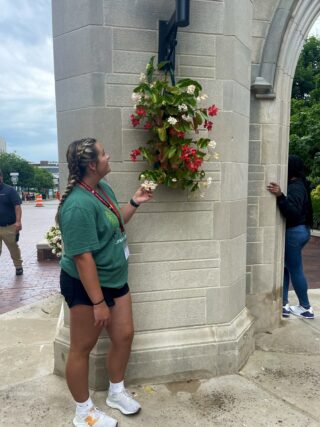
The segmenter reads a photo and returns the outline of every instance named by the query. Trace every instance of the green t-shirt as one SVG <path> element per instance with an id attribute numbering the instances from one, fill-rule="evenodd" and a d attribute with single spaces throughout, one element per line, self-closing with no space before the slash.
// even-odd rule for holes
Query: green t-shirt
<path id="1" fill-rule="evenodd" d="M 96 265 L 101 287 L 121 288 L 128 280 L 128 263 L 124 251 L 126 240 L 125 234 L 121 232 L 117 216 L 91 193 L 77 185 L 72 191 L 65 201 L 60 212 L 60 226 L 64 248 L 63 254 L 60 262 L 61 268 L 71 276 L 80 279 L 73 256 L 87 252 L 91 252 Z M 112 190 L 105 181 L 100 181 L 99 184 L 110 198 L 118 209 L 120 211 L 116 198 Z M 101 193 L 101 197 L 105 198 Z"/>

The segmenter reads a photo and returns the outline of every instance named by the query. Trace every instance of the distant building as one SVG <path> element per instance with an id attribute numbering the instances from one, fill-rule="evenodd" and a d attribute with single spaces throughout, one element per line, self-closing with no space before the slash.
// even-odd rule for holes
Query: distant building
<path id="1" fill-rule="evenodd" d="M 54 184 L 55 188 L 53 189 L 58 190 L 59 186 L 59 164 L 60 163 L 51 161 L 43 160 L 42 160 L 38 163 L 32 163 L 31 162 L 32 166 L 47 170 L 47 171 L 53 175 Z"/>
<path id="2" fill-rule="evenodd" d="M 6 151 L 6 141 L 2 138 L 0 138 L 0 153 L 5 153 Z"/>

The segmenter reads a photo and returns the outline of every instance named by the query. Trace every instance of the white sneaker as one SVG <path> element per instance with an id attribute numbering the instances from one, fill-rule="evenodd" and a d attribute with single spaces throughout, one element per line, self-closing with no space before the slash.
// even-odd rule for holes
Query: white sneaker
<path id="1" fill-rule="evenodd" d="M 108 416 L 97 408 L 93 407 L 92 409 L 83 416 L 79 415 L 76 415 L 73 420 L 73 425 L 76 427 L 116 427 L 118 424 L 117 420 L 113 418 Z"/>
<path id="2" fill-rule="evenodd" d="M 312 307 L 311 307 L 308 309 L 305 308 L 299 305 L 295 306 L 290 306 L 290 312 L 296 316 L 305 318 L 310 319 L 314 319 L 314 313 Z"/>
<path id="3" fill-rule="evenodd" d="M 120 410 L 123 414 L 127 415 L 131 415 L 137 413 L 141 408 L 140 404 L 138 403 L 126 389 L 125 388 L 122 392 L 114 393 L 110 393 L 109 391 L 106 401 L 106 403 L 109 407 Z"/>

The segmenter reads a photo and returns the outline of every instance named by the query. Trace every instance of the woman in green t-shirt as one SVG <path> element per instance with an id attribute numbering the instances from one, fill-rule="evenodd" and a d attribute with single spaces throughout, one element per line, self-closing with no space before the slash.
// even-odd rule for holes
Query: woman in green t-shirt
<path id="1" fill-rule="evenodd" d="M 72 423 L 77 427 L 95 426 L 96 427 L 113 427 L 117 425 L 117 421 L 95 407 L 89 395 L 88 383 L 89 355 L 97 341 L 102 329 L 106 328 L 111 341 L 107 364 L 110 383 L 106 403 L 109 407 L 119 409 L 124 415 L 134 414 L 140 410 L 140 405 L 124 387 L 124 376 L 131 349 L 133 334 L 132 303 L 128 285 L 128 258 L 129 254 L 124 226 L 131 218 L 140 204 L 149 201 L 152 197 L 152 190 L 140 187 L 129 202 L 120 208 L 111 187 L 102 179 L 110 172 L 109 160 L 110 156 L 106 154 L 102 145 L 93 138 L 85 138 L 70 144 L 67 151 L 67 158 L 69 173 L 67 188 L 61 199 L 56 218 L 61 230 L 64 247 L 61 263 L 61 272 L 60 281 L 61 291 L 70 309 L 70 349 L 66 366 L 66 377 L 69 389 L 76 403 L 76 413 Z"/>

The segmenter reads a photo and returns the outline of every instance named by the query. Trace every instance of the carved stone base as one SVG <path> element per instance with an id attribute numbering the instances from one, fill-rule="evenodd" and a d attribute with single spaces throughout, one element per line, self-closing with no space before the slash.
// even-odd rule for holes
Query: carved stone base
<path id="1" fill-rule="evenodd" d="M 245 363 L 250 355 L 254 351 L 253 318 L 245 308 L 233 321 L 227 324 L 214 325 L 203 327 L 195 327 L 187 329 L 165 330 L 140 333 L 135 335 L 132 351 L 126 375 L 126 381 L 132 383 L 155 382 L 165 382 L 196 378 L 204 378 L 238 372 Z M 109 340 L 103 332 L 97 344 L 91 353 L 90 360 L 89 387 L 95 390 L 105 390 L 108 382 L 105 364 L 105 357 Z M 54 344 L 54 372 L 64 377 L 65 365 L 69 348 L 69 335 L 68 318 L 68 308 L 61 310 L 57 334 Z"/>

